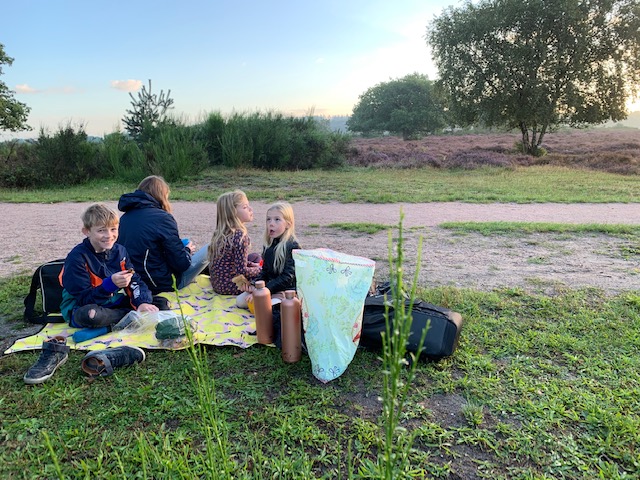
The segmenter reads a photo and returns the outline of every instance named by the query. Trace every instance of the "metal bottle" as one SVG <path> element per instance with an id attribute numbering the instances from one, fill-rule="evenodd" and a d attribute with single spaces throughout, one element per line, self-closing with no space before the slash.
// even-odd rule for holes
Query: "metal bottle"
<path id="1" fill-rule="evenodd" d="M 272 314 L 271 294 L 264 281 L 260 280 L 255 282 L 256 289 L 252 292 L 254 304 L 257 339 L 258 343 L 263 344 L 272 344 L 274 341 L 274 336 Z"/>
<path id="2" fill-rule="evenodd" d="M 285 363 L 293 363 L 298 362 L 301 358 L 301 304 L 294 290 L 287 290 L 281 304 L 281 322 L 282 358 Z"/>

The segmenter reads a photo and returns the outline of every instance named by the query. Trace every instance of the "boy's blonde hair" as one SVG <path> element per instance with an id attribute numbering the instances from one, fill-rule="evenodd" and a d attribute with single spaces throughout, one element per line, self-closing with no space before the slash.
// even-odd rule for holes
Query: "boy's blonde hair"
<path id="1" fill-rule="evenodd" d="M 295 234 L 295 222 L 293 208 L 288 202 L 282 201 L 274 203 L 268 208 L 267 212 L 274 210 L 278 211 L 282 217 L 289 225 L 280 238 L 280 240 L 275 250 L 274 266 L 273 266 L 275 273 L 281 273 L 284 267 L 286 259 L 286 244 L 291 240 L 297 241 Z M 271 246 L 273 240 L 269 236 L 268 229 L 265 229 L 264 240 L 264 246 L 267 248 Z"/>
<path id="2" fill-rule="evenodd" d="M 211 239 L 208 250 L 209 262 L 221 256 L 226 248 L 230 246 L 233 235 L 238 229 L 247 235 L 247 229 L 243 222 L 238 218 L 237 211 L 237 207 L 248 202 L 246 194 L 241 189 L 221 194 L 218 198 L 216 204 L 216 226 Z"/>
<path id="3" fill-rule="evenodd" d="M 142 180 L 138 186 L 137 189 L 150 195 L 160 203 L 161 208 L 169 213 L 173 212 L 169 201 L 170 187 L 162 176 L 151 175 Z"/>
<path id="4" fill-rule="evenodd" d="M 103 227 L 101 226 L 111 227 L 119 225 L 119 216 L 115 211 L 103 203 L 96 203 L 87 208 L 83 213 L 81 217 L 84 228 L 89 229 L 98 226 Z"/>

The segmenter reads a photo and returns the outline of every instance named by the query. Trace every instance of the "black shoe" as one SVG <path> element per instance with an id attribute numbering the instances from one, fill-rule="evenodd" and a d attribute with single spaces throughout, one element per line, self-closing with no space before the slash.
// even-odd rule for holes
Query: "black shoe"
<path id="1" fill-rule="evenodd" d="M 67 361 L 70 347 L 66 345 L 66 338 L 61 336 L 57 336 L 44 341 L 42 347 L 42 352 L 36 363 L 29 368 L 23 378 L 26 384 L 40 384 L 52 377 L 58 367 Z"/>
<path id="2" fill-rule="evenodd" d="M 171 303 L 167 298 L 159 296 L 153 296 L 153 299 L 152 304 L 158 307 L 160 311 L 165 311 L 173 309 Z"/>
<path id="3" fill-rule="evenodd" d="M 127 366 L 137 363 L 143 362 L 145 358 L 145 354 L 143 350 L 137 347 L 124 346 L 105 349 L 88 353 L 82 360 L 82 370 L 91 377 L 111 375 L 116 368 Z"/>

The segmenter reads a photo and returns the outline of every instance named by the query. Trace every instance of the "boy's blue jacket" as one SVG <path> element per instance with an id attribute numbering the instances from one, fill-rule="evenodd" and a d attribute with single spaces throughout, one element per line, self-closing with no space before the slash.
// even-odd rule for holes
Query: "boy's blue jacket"
<path id="1" fill-rule="evenodd" d="M 124 212 L 120 219 L 118 243 L 126 247 L 136 271 L 140 274 L 142 279 L 154 294 L 162 292 L 173 291 L 173 281 L 172 274 L 176 279 L 176 285 L 180 282 L 183 274 L 191 265 L 191 254 L 189 249 L 185 247 L 180 238 L 177 223 L 174 216 L 162 209 L 160 204 L 154 197 L 137 189 L 136 191 L 122 195 L 118 204 L 118 209 Z"/>
<path id="2" fill-rule="evenodd" d="M 66 321 L 70 323 L 74 308 L 90 304 L 95 304 L 110 308 L 130 308 L 135 309 L 143 303 L 152 303 L 152 294 L 137 273 L 133 274 L 131 282 L 128 287 L 123 289 L 124 293 L 119 293 L 120 288 L 116 286 L 110 278 L 113 273 L 132 268 L 126 249 L 117 243 L 109 250 L 97 254 L 87 237 L 82 242 L 73 248 L 66 258 L 62 274 L 63 298 L 61 305 L 61 313 Z"/>

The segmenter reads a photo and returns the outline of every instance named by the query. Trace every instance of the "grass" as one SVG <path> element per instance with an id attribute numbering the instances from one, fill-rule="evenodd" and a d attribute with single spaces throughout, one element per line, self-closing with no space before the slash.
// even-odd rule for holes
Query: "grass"
<path id="1" fill-rule="evenodd" d="M 172 183 L 171 199 L 189 201 L 214 201 L 222 192 L 239 188 L 247 192 L 252 200 L 272 201 L 282 199 L 294 202 L 298 201 L 374 203 L 401 203 L 456 201 L 474 203 L 506 202 L 521 203 L 551 202 L 566 203 L 640 202 L 640 177 L 551 166 L 533 166 L 513 169 L 495 168 L 483 168 L 475 170 L 449 170 L 429 168 L 411 169 L 374 169 L 351 167 L 336 171 L 300 171 L 286 172 L 286 183 L 282 175 L 253 169 L 235 170 L 220 168 L 206 170 L 203 174 L 185 181 Z M 136 185 L 111 181 L 94 181 L 82 186 L 63 188 L 38 190 L 34 196 L 34 190 L 0 189 L 0 202 L 37 202 L 50 203 L 70 201 L 115 201 L 124 193 L 132 191 Z"/>
<path id="2" fill-rule="evenodd" d="M 74 351 L 52 379 L 40 386 L 26 387 L 21 377 L 40 352 L 13 353 L 0 359 L 0 478 L 370 478 L 389 433 L 382 422 L 385 370 L 379 352 L 359 351 L 344 375 L 324 386 L 313 378 L 308 357 L 294 365 L 282 364 L 279 349 L 256 346 L 243 350 L 224 346 L 201 351 L 195 361 L 191 351 L 149 351 L 146 362 L 117 372 L 111 377 L 88 381 L 79 368 L 83 353 Z M 417 296 L 460 312 L 466 320 L 458 349 L 453 356 L 438 363 L 418 363 L 396 426 L 391 433 L 400 445 L 412 445 L 411 450 L 397 452 L 406 477 L 425 478 L 550 479 L 636 479 L 640 470 L 640 296 L 636 291 L 608 297 L 596 289 L 564 290 L 560 287 L 552 297 L 511 289 L 483 292 L 454 288 L 418 289 Z M 171 186 L 173 200 L 214 200 L 220 192 L 241 187 L 255 200 L 287 199 L 291 201 L 415 202 L 451 200 L 470 202 L 638 202 L 638 178 L 549 167 L 529 167 L 525 169 L 483 169 L 474 171 L 345 169 L 339 172 L 289 172 L 285 183 L 280 176 L 256 171 L 211 170 L 194 180 Z M 115 200 L 136 186 L 99 181 L 83 187 L 35 192 L 0 190 L 0 201 L 37 201 L 41 202 Z M 599 233 L 632 236 L 639 234 L 636 226 L 494 223 L 447 224 L 447 228 L 498 235 L 543 231 Z M 0 281 L 0 316 L 17 323 L 30 278 L 22 276 Z M 389 227 L 368 223 L 331 225 L 363 234 Z M 637 253 L 637 242 L 629 246 L 629 256 Z M 401 381 L 411 376 L 400 371 Z"/>
<path id="3" fill-rule="evenodd" d="M 327 225 L 330 228 L 334 228 L 346 231 L 365 234 L 375 234 L 381 231 L 389 230 L 393 227 L 390 225 L 386 225 L 375 223 L 360 223 L 346 222 L 344 223 L 335 223 Z"/>
<path id="4" fill-rule="evenodd" d="M 473 232 L 488 236 L 493 235 L 545 233 L 567 233 L 571 234 L 596 233 L 619 236 L 623 236 L 636 235 L 640 234 L 640 225 L 610 224 L 566 224 L 534 222 L 446 222 L 439 225 L 439 227 L 464 233 L 469 232 Z"/>
<path id="5" fill-rule="evenodd" d="M 418 364 L 397 434 L 416 436 L 408 462 L 417 477 L 446 478 L 453 474 L 465 478 L 519 479 L 542 478 L 635 478 L 640 465 L 637 447 L 640 443 L 640 356 L 640 298 L 635 292 L 609 298 L 593 290 L 569 291 L 553 298 L 509 290 L 486 293 L 448 288 L 417 292 L 421 298 L 462 312 L 466 322 L 456 355 L 437 364 Z M 128 478 L 141 472 L 141 452 L 158 452 L 161 457 L 147 463 L 146 478 L 175 477 L 186 457 L 192 471 L 205 476 L 205 461 L 202 416 L 192 382 L 193 363 L 188 352 L 150 351 L 146 362 L 92 382 L 84 377 L 78 365 L 83 354 L 77 351 L 48 383 L 30 388 L 20 378 L 39 352 L 27 352 L 4 357 L 0 362 L 1 424 L 0 478 L 56 478 L 58 467 L 66 478 Z M 277 349 L 255 346 L 245 350 L 224 347 L 207 350 L 205 362 L 215 386 L 218 407 L 224 416 L 234 478 L 347 478 L 375 459 L 381 428 L 382 367 L 377 352 L 359 352 L 347 372 L 325 386 L 312 379 L 307 356 L 299 364 L 283 365 Z M 52 461 L 51 452 L 56 452 L 58 466 Z M 149 446 L 140 448 L 141 436 Z M 42 433 L 47 432 L 50 449 Z"/>

